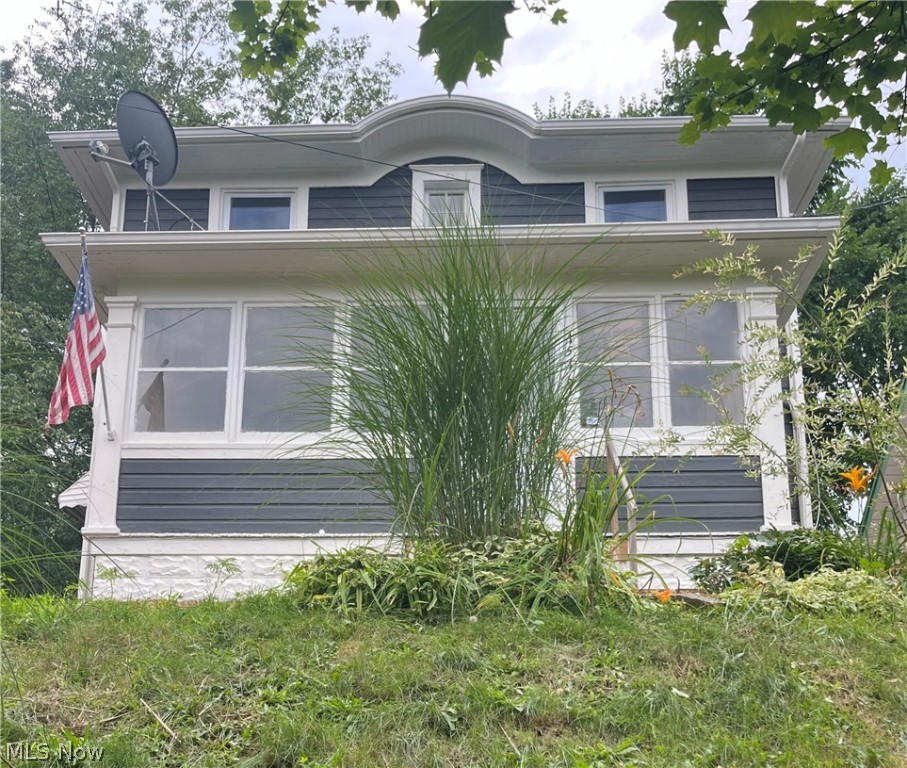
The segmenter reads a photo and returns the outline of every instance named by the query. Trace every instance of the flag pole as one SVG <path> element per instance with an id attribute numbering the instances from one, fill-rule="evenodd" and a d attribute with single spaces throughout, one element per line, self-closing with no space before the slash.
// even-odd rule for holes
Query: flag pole
<path id="1" fill-rule="evenodd" d="M 116 432 L 111 429 L 111 425 L 104 367 L 103 362 L 98 367 L 98 371 L 101 387 L 102 397 L 104 410 L 106 433 L 108 441 L 116 441 Z M 82 254 L 82 258 L 88 261 L 88 257 L 85 227 L 79 227 Z"/>

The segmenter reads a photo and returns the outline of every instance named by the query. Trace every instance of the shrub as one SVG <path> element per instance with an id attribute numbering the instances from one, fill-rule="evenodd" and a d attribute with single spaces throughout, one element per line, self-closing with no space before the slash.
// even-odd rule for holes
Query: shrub
<path id="1" fill-rule="evenodd" d="M 857 569 L 837 571 L 825 568 L 792 582 L 787 579 L 781 567 L 776 564 L 770 567 L 754 568 L 744 575 L 739 584 L 723 593 L 729 607 L 743 606 L 771 610 L 780 608 L 824 614 L 828 613 L 863 614 L 882 617 L 894 615 L 907 616 L 907 601 L 897 582 Z"/>
<path id="2" fill-rule="evenodd" d="M 753 539 L 746 536 L 738 538 L 727 551 L 718 557 L 705 559 L 691 569 L 690 574 L 699 587 L 711 592 L 719 592 L 738 582 L 741 575 L 753 567 L 760 568 L 772 563 L 778 564 L 787 580 L 794 581 L 824 569 L 840 571 L 861 566 L 860 544 L 857 539 L 839 535 L 831 531 L 804 528 L 788 531 L 770 530 Z"/>
<path id="3" fill-rule="evenodd" d="M 521 539 L 497 537 L 463 547 L 436 542 L 421 543 L 404 556 L 362 548 L 319 557 L 299 564 L 287 575 L 286 584 L 303 608 L 322 606 L 341 613 L 376 610 L 382 613 L 403 612 L 419 616 L 471 614 L 477 611 L 499 607 L 522 609 L 556 608 L 581 613 L 590 602 L 587 596 L 594 594 L 597 602 L 626 604 L 635 600 L 632 577 L 614 568 L 602 573 L 593 589 L 587 578 L 578 578 L 570 568 L 558 569 L 556 540 L 546 531 L 536 530 Z"/>

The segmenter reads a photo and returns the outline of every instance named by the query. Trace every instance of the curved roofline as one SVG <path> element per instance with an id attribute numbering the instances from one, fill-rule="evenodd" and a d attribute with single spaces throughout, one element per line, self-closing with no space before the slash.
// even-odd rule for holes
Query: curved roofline
<path id="1" fill-rule="evenodd" d="M 523 130 L 528 135 L 538 135 L 540 122 L 529 115 L 513 107 L 481 97 L 458 95 L 436 95 L 410 99 L 385 106 L 352 125 L 355 133 L 363 135 L 398 119 L 412 116 L 424 112 L 432 112 L 443 108 L 483 115 L 505 122 L 516 128 Z"/>

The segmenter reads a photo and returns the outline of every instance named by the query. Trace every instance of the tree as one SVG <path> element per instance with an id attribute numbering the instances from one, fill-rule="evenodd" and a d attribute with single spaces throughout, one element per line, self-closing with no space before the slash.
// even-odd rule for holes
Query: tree
<path id="1" fill-rule="evenodd" d="M 367 38 L 344 40 L 335 34 L 311 47 L 293 69 L 249 86 L 242 81 L 222 6 L 215 0 L 120 0 L 112 10 L 97 11 L 87 0 L 73 0 L 48 10 L 46 20 L 32 27 L 28 42 L 17 44 L 0 65 L 3 141 L 0 150 L 0 217 L 2 224 L 0 288 L 3 298 L 0 331 L 3 349 L 0 412 L 3 468 L 2 525 L 3 575 L 15 578 L 18 590 L 59 589 L 76 578 L 79 536 L 76 525 L 57 510 L 56 495 L 87 470 L 91 445 L 91 418 L 88 409 L 75 409 L 68 423 L 43 437 L 41 430 L 61 359 L 73 289 L 41 243 L 39 232 L 97 228 L 97 222 L 48 140 L 47 131 L 113 127 L 117 97 L 125 90 L 137 88 L 159 100 L 176 125 L 203 125 L 234 121 L 242 116 L 279 121 L 356 119 L 391 101 L 390 83 L 400 70 L 386 58 L 366 68 Z"/>
<path id="2" fill-rule="evenodd" d="M 696 58 L 685 51 L 672 56 L 663 51 L 661 68 L 662 74 L 662 86 L 656 89 L 654 98 L 645 94 L 627 99 L 622 96 L 617 117 L 646 117 L 684 115 L 698 80 L 695 68 Z M 562 104 L 558 106 L 554 96 L 549 97 L 548 108 L 544 112 L 537 103 L 533 105 L 533 113 L 537 120 L 601 118 L 613 117 L 609 105 L 599 106 L 589 99 L 581 99 L 574 106 L 570 92 L 565 92 Z"/>
<path id="3" fill-rule="evenodd" d="M 819 3 L 806 0 L 780 2 L 757 0 L 745 17 L 753 25 L 748 43 L 738 55 L 719 49 L 719 33 L 729 28 L 724 12 L 727 0 L 673 0 L 666 5 L 665 15 L 675 23 L 674 41 L 677 51 L 695 44 L 703 55 L 695 65 L 699 78 L 688 112 L 693 116 L 680 135 L 683 142 L 694 143 L 702 133 L 728 124 L 732 114 L 750 111 L 754 104 L 765 104 L 764 114 L 772 124 L 790 123 L 796 133 L 813 130 L 830 120 L 845 115 L 856 123 L 825 140 L 837 158 L 852 156 L 860 160 L 869 152 L 885 152 L 893 140 L 900 144 L 907 128 L 907 95 L 903 86 L 907 72 L 907 3 L 851 0 Z M 884 184 L 892 179 L 893 169 L 882 160 L 877 160 L 872 170 L 873 183 Z"/>
<path id="4" fill-rule="evenodd" d="M 392 81 L 402 73 L 402 67 L 385 54 L 373 67 L 365 63 L 369 48 L 369 38 L 365 35 L 347 39 L 342 38 L 335 27 L 327 38 L 312 41 L 295 64 L 256 81 L 246 96 L 247 106 L 257 113 L 249 122 L 277 124 L 323 122 L 356 122 L 393 100 Z"/>

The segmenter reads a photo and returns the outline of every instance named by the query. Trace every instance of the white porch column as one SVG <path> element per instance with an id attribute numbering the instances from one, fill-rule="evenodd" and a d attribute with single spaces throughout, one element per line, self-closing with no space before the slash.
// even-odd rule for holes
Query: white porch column
<path id="1" fill-rule="evenodd" d="M 99 373 L 96 382 L 93 412 L 94 426 L 85 524 L 82 530 L 83 537 L 119 534 L 116 518 L 121 443 L 127 428 L 127 407 L 129 388 L 130 353 L 135 322 L 136 297 L 105 297 L 108 313 L 106 341 L 107 353 L 103 367 L 110 421 L 108 426 L 104 405 L 103 391 Z M 113 434 L 113 440 L 108 434 L 108 428 Z"/>
<path id="2" fill-rule="evenodd" d="M 783 411 L 781 382 L 758 380 L 749 384 L 750 409 L 759 415 L 755 435 L 762 466 L 761 481 L 762 489 L 764 525 L 783 529 L 792 527 L 792 515 L 788 471 L 788 458 Z M 749 323 L 753 326 L 777 326 L 778 318 L 774 294 L 754 294 L 749 301 Z M 776 346 L 769 344 L 758 346 L 752 342 L 746 353 L 758 359 L 777 359 L 780 353 Z M 761 402 L 753 401 L 758 391 Z"/>

